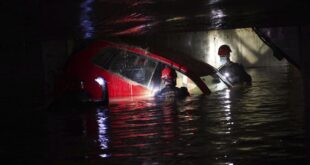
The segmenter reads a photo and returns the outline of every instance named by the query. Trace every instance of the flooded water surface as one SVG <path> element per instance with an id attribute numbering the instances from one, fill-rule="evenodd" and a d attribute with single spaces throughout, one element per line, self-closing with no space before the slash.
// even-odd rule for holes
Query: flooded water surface
<path id="1" fill-rule="evenodd" d="M 123 102 L 116 104 L 112 104 L 108 107 L 97 106 L 69 107 L 49 113 L 49 158 L 51 164 L 137 164 L 146 165 L 169 164 L 177 165 L 182 164 L 225 164 L 229 165 L 238 164 L 300 164 L 305 160 L 304 129 L 304 120 L 303 116 L 304 106 L 301 82 L 299 72 L 288 67 L 248 69 L 253 79 L 252 87 L 225 90 L 206 96 L 192 96 L 183 101 L 167 102 L 157 102 L 151 99 L 145 100 Z"/>

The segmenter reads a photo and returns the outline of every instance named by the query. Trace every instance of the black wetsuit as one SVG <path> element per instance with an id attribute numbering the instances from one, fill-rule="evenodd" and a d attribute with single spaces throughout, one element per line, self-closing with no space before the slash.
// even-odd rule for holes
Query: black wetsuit
<path id="1" fill-rule="evenodd" d="M 233 85 L 244 84 L 250 85 L 252 81 L 252 79 L 250 75 L 245 71 L 244 67 L 240 64 L 229 61 L 219 69 L 219 72 L 226 77 L 229 82 Z"/>
<path id="2" fill-rule="evenodd" d="M 190 95 L 186 87 L 182 87 L 180 88 L 170 85 L 166 85 L 163 89 L 156 93 L 155 96 L 157 98 L 163 99 L 170 98 L 185 98 L 185 97 Z"/>

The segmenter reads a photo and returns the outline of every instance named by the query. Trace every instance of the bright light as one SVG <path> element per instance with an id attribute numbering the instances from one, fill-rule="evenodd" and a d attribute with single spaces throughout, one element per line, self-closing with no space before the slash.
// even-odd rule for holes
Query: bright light
<path id="1" fill-rule="evenodd" d="M 224 72 L 224 75 L 226 78 L 230 76 L 230 74 L 226 72 L 225 74 Z"/>
<path id="2" fill-rule="evenodd" d="M 112 155 L 104 154 L 100 154 L 100 157 L 105 158 L 110 157 Z"/>
<path id="3" fill-rule="evenodd" d="M 155 95 L 159 90 L 159 88 L 152 88 L 152 95 L 155 96 Z"/>
<path id="4" fill-rule="evenodd" d="M 100 148 L 105 152 L 109 147 L 108 145 L 110 140 L 109 139 L 108 135 L 107 137 L 108 132 L 107 121 L 108 118 L 106 113 L 107 111 L 107 109 L 102 109 L 98 108 L 96 117 L 97 115 L 98 132 L 98 140 L 100 144 Z M 104 153 L 105 154 L 100 154 L 100 157 L 104 158 L 108 157 L 112 156 L 111 155 Z"/>
<path id="5" fill-rule="evenodd" d="M 98 76 L 95 80 L 100 86 L 104 86 L 105 81 L 104 80 L 103 78 L 99 77 Z"/>
<path id="6" fill-rule="evenodd" d="M 225 91 L 225 97 L 226 99 L 230 99 L 230 91 L 231 90 L 227 89 Z"/>
<path id="7" fill-rule="evenodd" d="M 220 21 L 223 17 L 227 16 L 224 12 L 223 10 L 219 9 L 211 9 L 211 18 L 214 19 L 220 19 Z"/>
<path id="8" fill-rule="evenodd" d="M 226 105 L 224 106 L 225 110 L 223 111 L 228 112 L 229 112 L 231 107 L 229 106 L 231 105 Z"/>
<path id="9" fill-rule="evenodd" d="M 168 19 L 167 18 L 166 22 L 170 22 L 175 21 L 185 20 L 187 18 L 185 17 L 176 17 Z"/>

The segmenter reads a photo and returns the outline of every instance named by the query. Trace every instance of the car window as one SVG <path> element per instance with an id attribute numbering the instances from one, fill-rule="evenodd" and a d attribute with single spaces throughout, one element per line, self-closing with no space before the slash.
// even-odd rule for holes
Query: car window
<path id="1" fill-rule="evenodd" d="M 166 65 L 160 62 L 158 62 L 156 66 L 156 70 L 155 68 L 152 76 L 151 79 L 151 80 L 148 86 L 149 87 L 153 90 L 156 90 L 154 91 L 161 89 L 162 87 L 161 78 L 161 74 L 162 70 L 165 66 Z"/>
<path id="2" fill-rule="evenodd" d="M 176 70 L 177 74 L 176 87 L 186 87 L 188 90 L 190 94 L 201 94 L 202 92 L 198 87 L 188 76 L 183 73 Z M 154 93 L 159 90 L 163 88 L 164 88 L 164 84 L 161 78 L 161 74 L 162 70 L 168 65 L 160 62 L 158 62 L 157 67 L 152 77 L 152 79 L 149 86 L 154 92 Z"/>
<path id="3" fill-rule="evenodd" d="M 111 62 L 116 55 L 120 53 L 120 50 L 119 49 L 111 48 L 106 48 L 101 51 L 101 52 L 94 56 L 94 59 L 93 57 L 92 62 L 96 65 L 105 69 L 108 69 L 110 66 Z"/>
<path id="4" fill-rule="evenodd" d="M 118 54 L 117 53 L 111 62 L 110 66 L 108 69 L 113 72 L 139 83 L 143 85 L 148 86 L 150 82 L 150 80 L 154 72 L 157 62 L 151 59 L 135 53 L 123 50 L 120 50 Z"/>

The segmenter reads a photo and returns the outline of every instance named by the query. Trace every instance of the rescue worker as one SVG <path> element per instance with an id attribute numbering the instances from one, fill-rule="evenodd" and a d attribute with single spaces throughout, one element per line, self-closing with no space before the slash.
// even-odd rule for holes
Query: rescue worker
<path id="1" fill-rule="evenodd" d="M 252 80 L 251 76 L 247 73 L 242 65 L 238 63 L 232 62 L 230 59 L 231 48 L 227 45 L 223 45 L 219 47 L 218 52 L 219 57 L 220 55 L 220 60 L 222 64 L 222 65 L 219 69 L 219 71 L 233 86 L 238 85 L 250 85 L 252 81 Z"/>
<path id="2" fill-rule="evenodd" d="M 186 87 L 182 87 L 180 88 L 176 87 L 176 82 L 177 74 L 175 70 L 169 67 L 165 67 L 162 71 L 161 76 L 161 78 L 164 84 L 164 88 L 162 89 L 158 92 L 155 95 L 156 98 L 161 98 L 165 99 L 168 98 L 185 98 L 185 97 L 190 95 L 187 88 Z"/>

